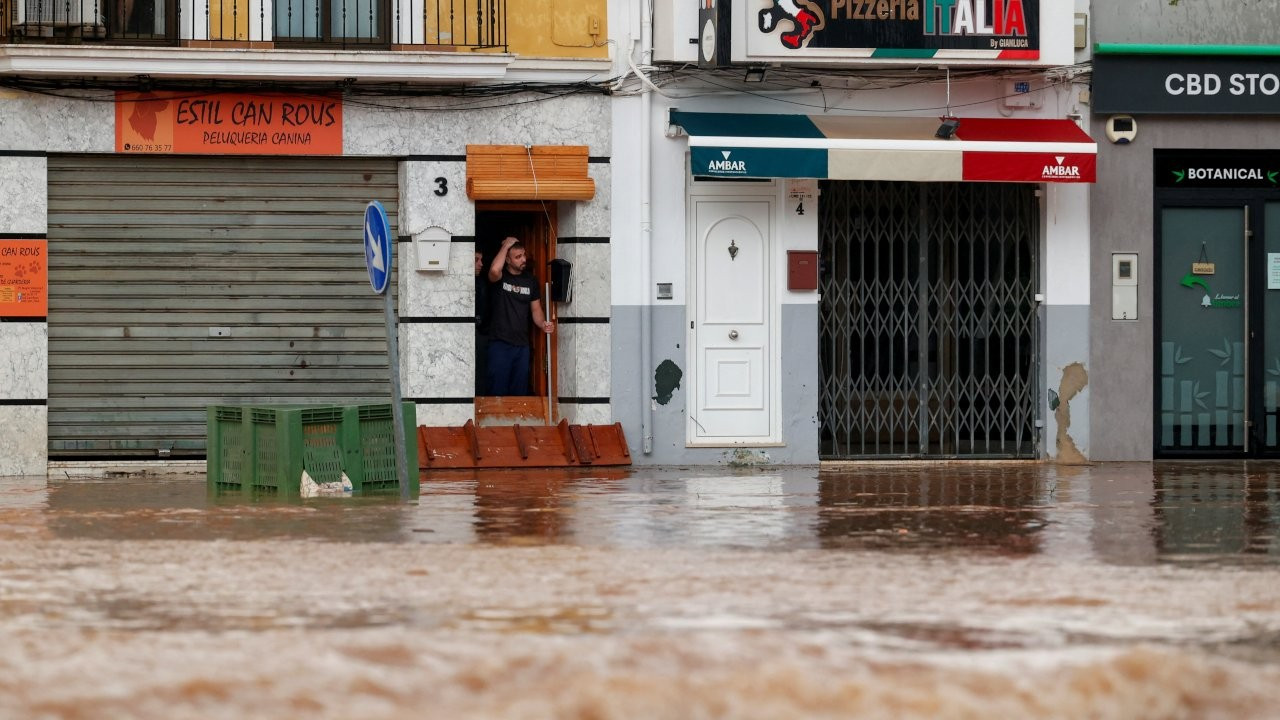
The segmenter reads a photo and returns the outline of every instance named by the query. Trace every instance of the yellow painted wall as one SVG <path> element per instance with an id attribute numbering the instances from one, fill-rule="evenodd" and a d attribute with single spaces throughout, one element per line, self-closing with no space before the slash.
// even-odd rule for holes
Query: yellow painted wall
<path id="1" fill-rule="evenodd" d="M 508 34 L 509 52 L 528 57 L 587 58 L 605 58 L 609 56 L 605 41 L 607 37 L 606 0 L 507 0 Z"/>

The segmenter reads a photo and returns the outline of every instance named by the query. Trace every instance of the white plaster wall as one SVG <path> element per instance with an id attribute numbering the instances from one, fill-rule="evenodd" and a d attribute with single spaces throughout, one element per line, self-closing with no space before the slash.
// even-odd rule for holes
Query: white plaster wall
<path id="1" fill-rule="evenodd" d="M 45 400 L 48 396 L 48 330 L 46 322 L 0 322 L 0 398 L 12 400 Z M 9 408 L 0 405 L 0 414 Z"/>
<path id="2" fill-rule="evenodd" d="M 588 164 L 588 175 L 595 181 L 596 193 L 592 199 L 584 201 L 562 201 L 558 203 L 558 235 L 562 237 L 608 237 L 612 234 L 611 197 L 610 190 L 613 172 L 612 163 L 593 162 Z"/>
<path id="3" fill-rule="evenodd" d="M 42 234 L 46 232 L 48 204 L 47 197 L 47 160 L 43 157 L 31 157 L 12 156 L 0 158 L 0 233 L 19 233 Z"/>
<path id="4" fill-rule="evenodd" d="M 39 95 L 22 92 L 0 91 L 0 149 L 15 150 L 40 150 L 52 153 L 75 152 L 113 152 L 115 147 L 114 124 L 115 103 L 101 101 L 100 94 L 95 94 L 95 100 Z"/>
<path id="5" fill-rule="evenodd" d="M 474 241 L 448 242 L 448 268 L 444 271 L 417 271 L 416 266 L 417 243 L 398 242 L 399 258 L 399 313 L 401 317 L 474 317 L 475 309 L 474 263 Z"/>
<path id="6" fill-rule="evenodd" d="M 819 230 L 818 215 L 819 198 L 816 181 L 784 181 L 779 182 L 778 224 L 779 232 L 775 245 L 774 283 L 779 290 L 779 301 L 783 304 L 816 304 L 820 294 L 816 291 L 794 291 L 788 289 L 788 250 L 819 250 L 818 235 Z M 803 215 L 798 212 L 801 201 L 793 198 L 790 191 L 804 187 L 812 188 L 814 197 L 803 200 Z"/>
<path id="7" fill-rule="evenodd" d="M 430 398 L 434 397 L 457 398 L 472 397 L 475 393 L 474 367 L 475 349 L 475 327 L 473 323 L 407 323 L 400 326 L 400 349 L 402 357 L 403 396 L 413 398 Z"/>
<path id="8" fill-rule="evenodd" d="M 610 396 L 610 378 L 609 373 L 611 345 L 610 325 L 600 323 L 577 324 L 566 324 L 558 325 L 559 395 L 565 397 L 586 397 L 597 398 Z"/>
<path id="9" fill-rule="evenodd" d="M 558 245 L 557 256 L 573 263 L 571 277 L 572 297 L 570 303 L 555 303 L 554 310 L 557 317 L 579 317 L 594 318 L 609 317 L 611 292 L 610 261 L 611 243 L 567 243 Z"/>
<path id="10" fill-rule="evenodd" d="M 1090 304 L 1089 271 L 1090 256 L 1089 185 L 1045 184 L 1042 206 L 1044 215 L 1044 230 L 1042 264 L 1043 284 L 1046 305 L 1086 305 Z"/>
<path id="11" fill-rule="evenodd" d="M 627 142 L 618 142 L 613 150 L 612 165 L 618 168 L 628 168 L 625 172 L 612 172 L 611 295 L 613 305 L 640 305 L 653 295 L 645 285 L 642 270 L 642 188 L 640 167 L 645 160 L 640 151 L 640 143 L 636 141 L 645 126 L 640 117 L 641 101 L 637 98 L 620 98 L 615 101 L 612 117 L 612 130 L 614 138 L 628 138 Z M 684 175 L 658 175 L 655 167 L 655 177 L 663 177 L 663 182 L 655 185 L 670 184 Z M 653 135 L 661 137 L 661 127 L 654 127 Z M 676 192 L 682 194 L 682 181 Z M 684 278 L 679 278 L 677 283 L 682 284 Z M 663 157 L 658 152 L 655 157 Z"/>
<path id="12" fill-rule="evenodd" d="M 584 404 L 564 403 L 559 406 L 561 418 L 569 420 L 570 424 L 587 425 L 610 425 L 614 423 L 610 404 Z"/>
<path id="13" fill-rule="evenodd" d="M 416 421 L 419 426 L 462 426 L 469 420 L 474 420 L 474 403 L 468 403 L 428 404 L 418 403 L 416 407 Z"/>
<path id="14" fill-rule="evenodd" d="M 47 432 L 48 408 L 43 405 L 0 407 L 0 477 L 21 476 L 46 476 L 48 437 Z"/>
<path id="15" fill-rule="evenodd" d="M 591 156 L 608 156 L 610 149 L 609 98 L 599 95 L 576 95 L 552 99 L 540 95 L 497 98 L 474 109 L 448 110 L 457 101 L 449 98 L 395 98 L 376 108 L 373 103 L 346 103 L 343 108 L 344 150 L 345 155 L 397 156 L 402 155 L 465 155 L 467 144 L 544 144 L 587 145 Z M 465 197 L 464 178 L 460 178 L 454 190 Z"/>
<path id="16" fill-rule="evenodd" d="M 400 203 L 398 228 L 401 235 L 416 236 L 433 226 L 442 228 L 453 236 L 473 236 L 475 231 L 474 222 L 474 204 L 465 193 L 465 161 L 406 161 L 399 164 Z M 435 178 L 444 178 L 447 190 L 444 196 L 435 194 L 441 188 Z"/>

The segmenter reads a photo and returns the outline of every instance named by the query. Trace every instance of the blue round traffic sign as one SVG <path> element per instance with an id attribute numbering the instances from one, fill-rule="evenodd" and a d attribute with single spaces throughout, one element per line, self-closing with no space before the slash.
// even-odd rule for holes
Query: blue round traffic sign
<path id="1" fill-rule="evenodd" d="M 370 283 L 375 293 L 380 294 L 384 293 L 387 287 L 392 265 L 392 251 L 389 224 L 386 212 L 381 203 L 375 200 L 370 202 L 366 207 L 364 223 L 364 250 Z"/>

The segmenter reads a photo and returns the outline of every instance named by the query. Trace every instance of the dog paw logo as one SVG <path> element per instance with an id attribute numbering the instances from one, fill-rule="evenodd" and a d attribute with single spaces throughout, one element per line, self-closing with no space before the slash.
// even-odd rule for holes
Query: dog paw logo
<path id="1" fill-rule="evenodd" d="M 14 271 L 14 276 L 19 279 L 25 278 L 26 274 L 26 270 L 25 266 L 17 265 Z"/>
<path id="2" fill-rule="evenodd" d="M 782 21 L 790 21 L 791 30 L 780 33 L 779 37 L 781 44 L 790 49 L 799 49 L 805 46 L 814 33 L 825 27 L 825 18 L 822 11 L 816 4 L 803 0 L 773 0 L 773 5 L 760 11 L 758 17 L 758 26 L 761 32 L 767 34 L 774 32 Z"/>
<path id="3" fill-rule="evenodd" d="M 28 270 L 34 275 L 38 274 L 40 269 L 40 263 L 32 261 L 28 266 Z"/>

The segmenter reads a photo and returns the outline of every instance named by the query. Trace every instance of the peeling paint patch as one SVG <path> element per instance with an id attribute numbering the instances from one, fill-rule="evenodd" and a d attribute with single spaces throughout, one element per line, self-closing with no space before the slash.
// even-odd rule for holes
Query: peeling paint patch
<path id="1" fill-rule="evenodd" d="M 655 371 L 655 398 L 658 404 L 665 405 L 671 400 L 675 390 L 679 389 L 683 373 L 675 363 L 668 359 L 658 365 Z"/>
<path id="2" fill-rule="evenodd" d="M 772 465 L 772 460 L 768 452 L 761 450 L 756 450 L 743 448 L 739 448 L 725 452 L 725 461 L 728 466 L 733 467 L 755 467 Z"/>
<path id="3" fill-rule="evenodd" d="M 1081 363 L 1077 362 L 1063 368 L 1062 378 L 1057 392 L 1050 391 L 1051 405 L 1054 409 L 1054 415 L 1057 426 L 1056 446 L 1057 450 L 1057 462 L 1063 464 L 1084 464 L 1088 462 L 1068 432 L 1070 427 L 1070 403 L 1088 384 L 1087 372 Z"/>

